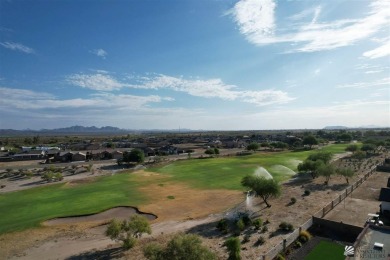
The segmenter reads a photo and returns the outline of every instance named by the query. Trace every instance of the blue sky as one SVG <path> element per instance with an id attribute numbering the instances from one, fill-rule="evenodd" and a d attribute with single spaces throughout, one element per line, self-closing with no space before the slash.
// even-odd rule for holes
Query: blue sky
<path id="1" fill-rule="evenodd" d="M 390 1 L 338 0 L 315 1 L 273 0 L 207 1 L 71 1 L 32 1 L 0 0 L 0 128 L 33 129 L 66 127 L 71 125 L 98 126 L 110 125 L 128 129 L 170 129 L 185 128 L 211 130 L 286 129 L 321 128 L 328 125 L 343 125 L 353 127 L 372 125 L 390 127 Z"/>

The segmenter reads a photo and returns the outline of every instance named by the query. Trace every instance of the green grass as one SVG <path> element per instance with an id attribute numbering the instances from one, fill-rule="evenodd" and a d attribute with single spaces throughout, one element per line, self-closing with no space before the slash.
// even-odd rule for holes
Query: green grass
<path id="1" fill-rule="evenodd" d="M 331 242 L 326 241 L 322 241 L 303 259 L 308 260 L 330 260 L 328 259 L 337 260 L 343 260 L 345 259 L 344 252 L 344 247 L 341 245 Z"/>
<path id="2" fill-rule="evenodd" d="M 37 226 L 43 221 L 49 219 L 57 217 L 88 214 L 102 211 L 112 207 L 121 205 L 136 206 L 147 202 L 146 196 L 138 192 L 137 188 L 144 183 L 135 180 L 136 176 L 127 174 L 120 174 L 108 177 L 102 177 L 93 182 L 74 186 L 63 184 L 58 184 L 30 189 L 17 192 L 13 192 L 0 195 L 0 234 L 6 232 L 15 231 Z"/>
<path id="3" fill-rule="evenodd" d="M 33 227 L 39 226 L 41 222 L 52 218 L 96 213 L 117 206 L 135 206 L 144 205 L 149 202 L 149 195 L 139 192 L 139 188 L 151 184 L 163 187 L 165 182 L 182 182 L 199 189 L 223 189 L 244 190 L 240 184 L 241 178 L 247 174 L 253 173 L 257 167 L 261 166 L 265 168 L 279 181 L 286 180 L 289 176 L 272 169 L 272 165 L 282 165 L 296 171 L 297 162 L 304 160 L 313 151 L 293 152 L 258 153 L 250 156 L 215 158 L 201 160 L 197 159 L 179 161 L 162 167 L 152 168 L 148 170 L 160 173 L 164 176 L 170 176 L 170 178 L 145 178 L 140 175 L 124 174 L 98 178 L 92 182 L 74 185 L 60 184 L 49 185 L 16 192 L 0 194 L 0 234 L 8 232 L 22 230 Z M 324 148 L 324 150 L 335 152 L 343 152 L 347 145 L 333 145 Z"/>
<path id="4" fill-rule="evenodd" d="M 174 180 L 189 183 L 193 188 L 206 189 L 226 189 L 241 190 L 240 181 L 244 175 L 251 174 L 260 166 L 266 169 L 272 174 L 274 179 L 281 181 L 291 178 L 291 175 L 286 174 L 282 171 L 276 169 L 271 166 L 282 165 L 296 172 L 298 163 L 306 158 L 315 151 L 310 151 L 292 152 L 287 151 L 279 152 L 258 153 L 247 156 L 227 157 L 203 159 L 195 159 L 178 161 L 162 167 L 158 167 L 147 169 L 150 171 L 172 176 Z M 342 153 L 348 144 L 337 144 L 324 147 L 322 150 L 334 153 Z"/>

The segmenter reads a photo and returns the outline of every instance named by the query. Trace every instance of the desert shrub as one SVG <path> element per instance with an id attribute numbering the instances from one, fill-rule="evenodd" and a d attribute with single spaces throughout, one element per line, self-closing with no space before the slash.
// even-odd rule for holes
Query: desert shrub
<path id="1" fill-rule="evenodd" d="M 237 238 L 239 237 L 232 237 L 228 239 L 227 239 L 224 244 L 227 248 L 229 253 L 229 260 L 240 260 L 241 258 L 240 254 L 241 248 L 241 244 L 239 239 Z"/>
<path id="2" fill-rule="evenodd" d="M 295 248 L 299 248 L 302 247 L 302 243 L 298 241 L 296 241 L 294 245 Z"/>
<path id="3" fill-rule="evenodd" d="M 163 254 L 163 250 L 162 246 L 156 243 L 150 243 L 143 248 L 143 253 L 146 258 L 150 260 L 157 260 L 161 259 Z"/>
<path id="4" fill-rule="evenodd" d="M 243 214 L 241 218 L 245 226 L 249 226 L 252 225 L 252 221 L 248 215 L 249 214 Z"/>
<path id="5" fill-rule="evenodd" d="M 260 228 L 262 225 L 262 221 L 259 217 L 258 219 L 255 219 L 252 223 L 255 228 L 256 229 L 260 229 Z"/>
<path id="6" fill-rule="evenodd" d="M 169 241 L 165 248 L 153 243 L 147 246 L 143 250 L 144 255 L 147 259 L 152 260 L 180 259 L 193 260 L 212 260 L 216 259 L 215 254 L 209 250 L 206 246 L 202 245 L 202 242 L 199 236 L 192 234 L 178 234 Z"/>
<path id="7" fill-rule="evenodd" d="M 265 238 L 261 236 L 260 236 L 257 241 L 257 244 L 260 245 L 264 244 L 265 242 Z"/>
<path id="8" fill-rule="evenodd" d="M 276 260 L 285 260 L 285 257 L 283 255 L 279 254 L 276 256 Z"/>
<path id="9" fill-rule="evenodd" d="M 290 201 L 291 201 L 291 204 L 295 204 L 297 200 L 295 197 L 292 197 Z"/>
<path id="10" fill-rule="evenodd" d="M 249 242 L 250 240 L 250 235 L 248 234 L 246 235 L 245 235 L 242 242 L 243 244 Z"/>
<path id="11" fill-rule="evenodd" d="M 229 232 L 228 231 L 228 224 L 227 219 L 224 218 L 224 219 L 219 220 L 217 224 L 217 229 L 222 232 L 225 233 Z"/>
<path id="12" fill-rule="evenodd" d="M 292 224 L 285 222 L 281 222 L 279 226 L 279 229 L 284 231 L 288 231 L 289 232 L 294 230 L 292 229 L 294 229 Z"/>
<path id="13" fill-rule="evenodd" d="M 262 228 L 262 233 L 264 233 L 268 231 L 268 226 L 264 225 Z"/>
<path id="14" fill-rule="evenodd" d="M 236 226 L 237 228 L 240 232 L 244 230 L 245 226 L 244 221 L 241 219 L 240 219 L 236 222 Z"/>
<path id="15" fill-rule="evenodd" d="M 265 220 L 264 225 L 266 225 L 270 223 L 270 222 L 267 218 L 266 221 Z"/>
<path id="16" fill-rule="evenodd" d="M 310 190 L 305 190 L 304 193 L 305 196 L 309 196 L 311 194 Z"/>
<path id="17" fill-rule="evenodd" d="M 299 240 L 304 243 L 311 239 L 312 236 L 311 235 L 308 231 L 301 231 L 299 235 Z"/>

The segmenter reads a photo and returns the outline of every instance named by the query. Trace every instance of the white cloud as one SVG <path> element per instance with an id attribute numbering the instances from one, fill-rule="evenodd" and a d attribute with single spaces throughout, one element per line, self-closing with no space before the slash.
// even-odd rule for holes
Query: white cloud
<path id="1" fill-rule="evenodd" d="M 96 49 L 89 51 L 93 54 L 95 54 L 95 55 L 104 59 L 107 59 L 105 58 L 109 55 L 108 54 L 105 50 L 101 49 Z"/>
<path id="2" fill-rule="evenodd" d="M 132 76 L 128 78 L 137 82 L 134 84 L 119 81 L 107 73 L 98 73 L 96 74 L 74 74 L 67 77 L 67 81 L 73 85 L 100 91 L 109 91 L 118 90 L 125 87 L 129 88 L 148 89 L 156 90 L 159 89 L 167 89 L 180 92 L 184 92 L 192 96 L 207 98 L 217 98 L 225 100 L 237 100 L 254 104 L 258 106 L 261 106 L 273 104 L 284 104 L 295 99 L 289 96 L 288 93 L 271 89 L 256 91 L 239 90 L 237 86 L 226 84 L 220 79 L 210 79 L 206 80 L 196 79 L 187 79 L 169 76 L 161 74 L 150 76 L 140 77 Z"/>
<path id="3" fill-rule="evenodd" d="M 168 97 L 161 97 L 154 95 L 145 96 L 125 95 L 126 94 L 115 95 L 108 93 L 103 93 L 95 94 L 88 98 L 60 99 L 50 94 L 46 93 L 35 92 L 30 90 L 20 89 L 15 89 L 2 87 L 0 90 L 2 97 L 0 100 L 0 107 L 5 108 L 13 108 L 26 110 L 27 109 L 47 109 L 70 108 L 101 109 L 108 108 L 124 110 L 140 109 L 146 106 L 150 103 L 158 103 L 162 101 L 172 101 L 172 99 Z"/>
<path id="4" fill-rule="evenodd" d="M 127 85 L 117 81 L 117 80 L 106 73 L 98 73 L 96 74 L 75 74 L 71 75 L 66 78 L 67 82 L 73 85 L 94 90 L 103 91 L 109 91 L 118 90 Z"/>
<path id="5" fill-rule="evenodd" d="M 187 93 L 193 96 L 208 98 L 219 98 L 225 100 L 238 100 L 244 102 L 251 103 L 260 106 L 275 104 L 284 104 L 295 99 L 291 97 L 286 92 L 269 89 L 268 90 L 254 91 L 239 90 L 237 86 L 225 84 L 221 79 L 212 79 L 206 80 L 194 79 L 186 80 L 188 79 L 179 78 L 163 75 L 158 75 L 154 77 L 143 77 L 139 79 L 140 84 L 131 86 L 136 88 L 157 89 L 164 88 Z"/>
<path id="6" fill-rule="evenodd" d="M 23 52 L 28 54 L 32 54 L 35 53 L 34 49 L 31 48 L 19 43 L 11 42 L 0 42 L 0 46 L 1 45 L 5 48 L 17 51 Z"/>
<path id="7" fill-rule="evenodd" d="M 390 55 L 390 42 L 388 42 L 379 47 L 369 51 L 363 53 L 363 56 L 372 59 L 384 57 Z"/>
<path id="8" fill-rule="evenodd" d="M 388 78 L 379 79 L 374 81 L 368 82 L 359 82 L 355 83 L 338 85 L 337 88 L 365 88 L 381 86 L 389 86 L 390 84 L 390 77 L 386 77 Z"/>
<path id="9" fill-rule="evenodd" d="M 274 11 L 276 6 L 275 2 L 271 0 L 257 1 L 259 0 L 242 0 L 237 2 L 232 11 L 236 22 L 239 26 L 240 32 L 245 35 L 248 35 L 253 37 L 257 37 L 260 35 L 268 35 L 273 34 L 275 27 Z"/>
<path id="10" fill-rule="evenodd" d="M 297 46 L 293 51 L 298 52 L 310 52 L 333 49 L 354 44 L 356 42 L 369 37 L 382 29 L 386 29 L 390 21 L 390 1 L 378 1 L 370 3 L 370 10 L 365 17 L 358 19 L 344 19 L 327 22 L 318 23 L 318 17 L 322 9 L 318 7 L 315 9 L 311 8 L 289 18 L 297 20 L 313 13 L 314 17 L 311 21 L 296 28 L 291 28 L 291 32 L 275 35 L 276 28 L 274 15 L 276 6 L 275 2 L 270 0 L 240 0 L 230 12 L 239 27 L 240 31 L 247 39 L 250 42 L 257 45 L 265 45 L 275 43 L 285 43 L 289 42 Z"/>

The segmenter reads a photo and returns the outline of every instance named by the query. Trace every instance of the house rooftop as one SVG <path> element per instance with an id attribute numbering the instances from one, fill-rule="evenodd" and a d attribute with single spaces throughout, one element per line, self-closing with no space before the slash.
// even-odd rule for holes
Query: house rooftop
<path id="1" fill-rule="evenodd" d="M 379 201 L 381 201 L 390 202 L 390 188 L 381 188 L 380 194 L 379 197 Z"/>

